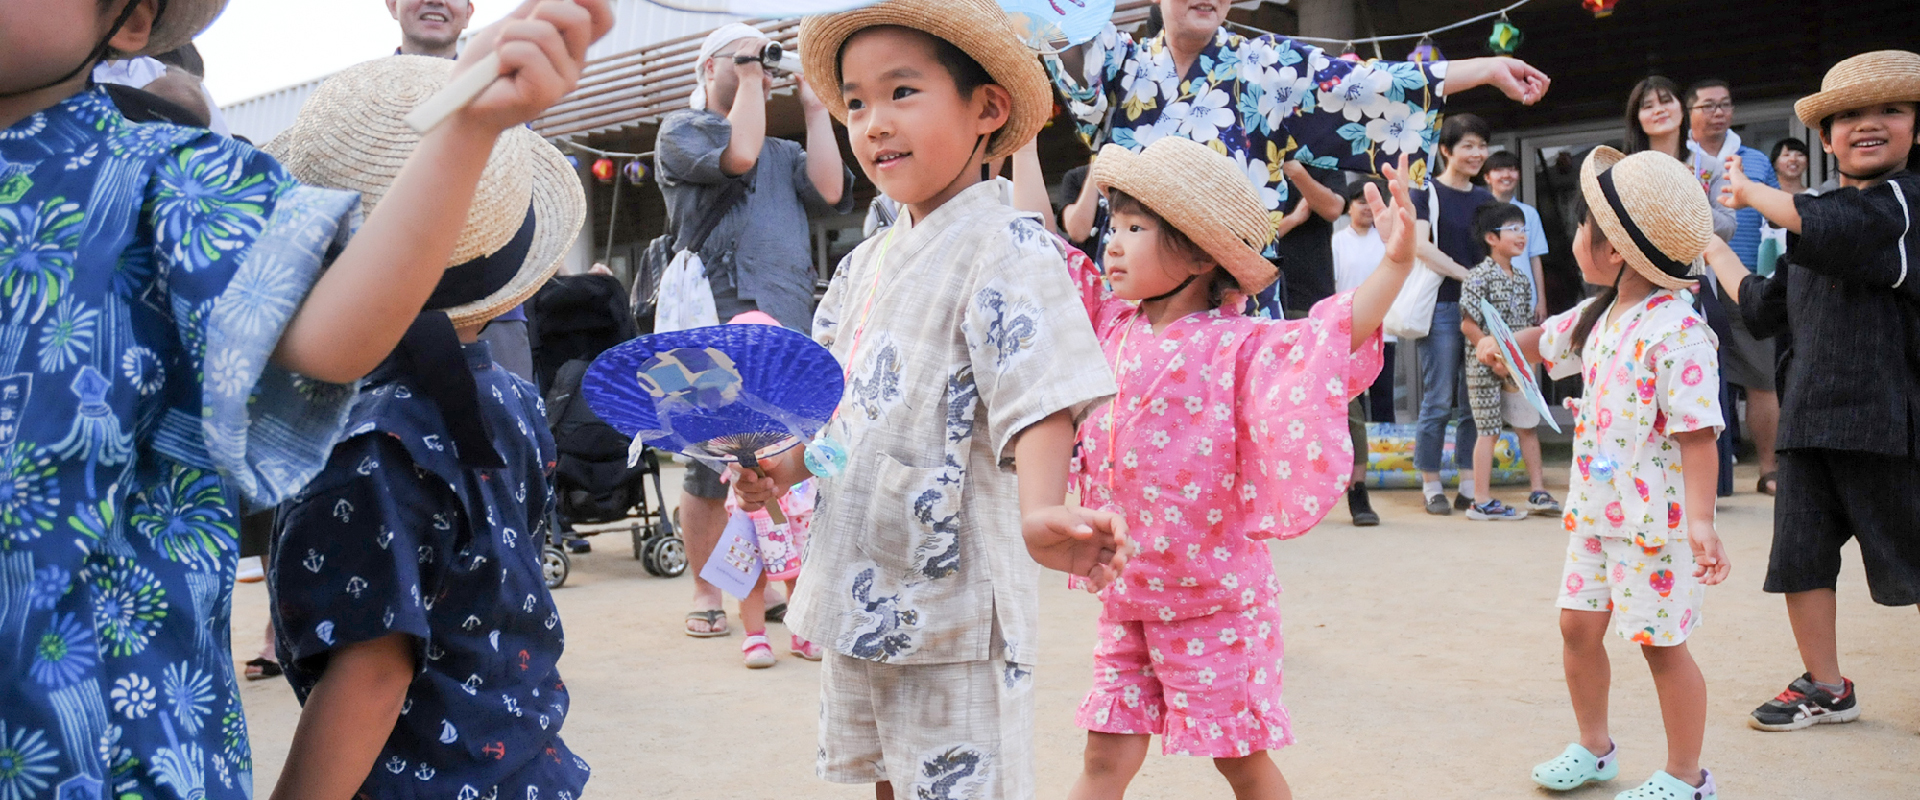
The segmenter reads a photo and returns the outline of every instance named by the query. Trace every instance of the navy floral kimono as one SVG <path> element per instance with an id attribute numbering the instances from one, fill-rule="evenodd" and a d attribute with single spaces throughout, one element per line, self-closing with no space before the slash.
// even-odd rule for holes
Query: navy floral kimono
<path id="1" fill-rule="evenodd" d="M 1108 141 L 1138 152 L 1162 136 L 1178 136 L 1208 145 L 1233 159 L 1258 190 L 1275 224 L 1282 218 L 1289 190 L 1281 165 L 1289 158 L 1323 169 L 1344 169 L 1376 174 L 1404 154 L 1410 157 L 1409 178 L 1417 184 L 1425 181 L 1428 152 L 1438 140 L 1447 62 L 1354 62 L 1330 57 L 1321 49 L 1280 35 L 1249 38 L 1220 29 L 1183 75 L 1179 72 L 1164 34 L 1138 43 L 1110 25 L 1087 45 L 1083 75 L 1071 76 L 1056 62 L 1047 62 L 1051 77 L 1066 97 L 1082 138 L 1095 149 Z M 1264 255 L 1277 255 L 1271 244 Z"/>
<path id="2" fill-rule="evenodd" d="M 239 500 L 276 504 L 318 471 L 345 421 L 352 388 L 306 381 L 269 365 L 279 336 L 357 210 L 356 195 L 300 186 L 270 158 L 245 144 L 198 129 L 128 122 L 98 88 L 79 93 L 0 132 L 0 798 L 249 798 L 252 759 L 228 643 Z"/>
<path id="3" fill-rule="evenodd" d="M 438 408 L 390 363 L 371 375 L 352 413 L 350 437 L 335 449 L 328 466 L 285 510 L 269 568 L 278 651 L 290 681 L 303 702 L 324 674 L 328 658 L 336 649 L 398 633 L 412 637 L 417 671 L 392 732 L 361 789 L 366 798 L 574 800 L 589 776 L 587 764 L 569 751 L 558 735 L 568 709 L 568 694 L 555 666 L 565 643 L 559 615 L 542 576 L 541 553 L 552 496 L 545 478 L 556 457 L 536 388 L 494 363 L 484 341 L 463 348 L 479 394 L 479 411 L 504 468 L 463 466 Z"/>

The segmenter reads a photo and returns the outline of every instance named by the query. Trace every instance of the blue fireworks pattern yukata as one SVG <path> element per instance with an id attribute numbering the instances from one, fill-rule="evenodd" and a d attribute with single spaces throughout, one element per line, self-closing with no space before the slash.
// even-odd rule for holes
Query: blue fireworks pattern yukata
<path id="1" fill-rule="evenodd" d="M 565 642 L 560 617 L 542 576 L 541 553 L 553 500 L 545 478 L 556 457 L 536 388 L 494 363 L 485 342 L 464 347 L 479 395 L 479 407 L 505 468 L 463 467 L 437 407 L 386 367 L 371 375 L 352 413 L 351 436 L 337 447 L 327 468 L 286 509 L 269 570 L 279 651 L 287 676 L 303 702 L 321 678 L 329 655 L 338 648 L 399 633 L 412 637 L 417 671 L 391 735 L 361 789 L 362 797 L 461 800 L 575 800 L 588 778 L 589 768 L 558 736 L 570 702 L 556 666 Z"/>
<path id="2" fill-rule="evenodd" d="M 317 472 L 345 420 L 352 388 L 306 381 L 267 364 L 283 329 L 329 256 L 348 234 L 357 196 L 300 186 L 270 158 L 239 142 L 193 128 L 127 122 L 101 90 L 92 88 L 0 131 L 0 677 L 0 799 L 237 798 L 252 796 L 251 755 L 228 642 L 239 500 L 275 504 Z"/>

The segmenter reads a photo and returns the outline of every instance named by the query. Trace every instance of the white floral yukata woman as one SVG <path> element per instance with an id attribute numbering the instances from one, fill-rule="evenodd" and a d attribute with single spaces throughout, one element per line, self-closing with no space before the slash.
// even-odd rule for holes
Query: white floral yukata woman
<path id="1" fill-rule="evenodd" d="M 163 797 L 244 798 L 252 793 L 250 749 L 228 645 L 230 598 L 235 575 L 237 502 L 242 494 L 265 506 L 286 497 L 323 465 L 352 395 L 347 388 L 304 381 L 267 364 L 283 328 L 314 281 L 331 246 L 345 237 L 355 195 L 300 186 L 270 158 L 244 144 L 197 129 L 127 122 L 98 87 L 78 94 L 0 133 L 0 799 Z"/>

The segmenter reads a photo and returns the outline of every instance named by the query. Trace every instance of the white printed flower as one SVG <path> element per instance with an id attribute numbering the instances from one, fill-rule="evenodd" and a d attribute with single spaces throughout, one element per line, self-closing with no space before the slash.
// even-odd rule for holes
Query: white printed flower
<path id="1" fill-rule="evenodd" d="M 1182 353 L 1177 353 L 1167 362 L 1166 371 L 1173 371 L 1181 369 L 1184 365 L 1186 356 Z M 1174 343 L 1171 339 L 1166 343 Z"/>
<path id="2" fill-rule="evenodd" d="M 1110 638 L 1114 641 L 1123 641 L 1126 637 L 1126 628 L 1121 625 L 1113 625 L 1111 628 Z"/>
<path id="3" fill-rule="evenodd" d="M 1105 708 L 1100 708 L 1095 713 L 1095 720 L 1098 724 L 1105 725 L 1108 721 L 1110 713 L 1109 709 Z"/>
<path id="4" fill-rule="evenodd" d="M 1301 420 L 1296 419 L 1288 422 L 1287 432 L 1290 439 L 1297 440 L 1303 438 L 1306 430 L 1305 423 Z"/>
<path id="5" fill-rule="evenodd" d="M 1172 694 L 1168 699 L 1168 705 L 1175 708 L 1186 709 L 1189 705 L 1187 693 L 1183 691 L 1179 691 Z"/>
<path id="6" fill-rule="evenodd" d="M 1139 685 L 1133 684 L 1123 688 L 1122 698 L 1125 705 L 1130 708 L 1137 708 L 1140 702 L 1141 692 Z"/>
<path id="7" fill-rule="evenodd" d="M 1424 113 L 1414 113 L 1412 106 L 1404 103 L 1387 103 L 1382 115 L 1367 123 L 1366 131 L 1369 138 L 1379 143 L 1381 150 L 1389 155 L 1402 152 L 1419 153 L 1425 149 L 1425 134 L 1428 124 L 1428 116 Z"/>
<path id="8" fill-rule="evenodd" d="M 1378 116 L 1389 102 L 1384 95 L 1391 85 L 1392 76 L 1384 70 L 1379 70 L 1360 64 L 1332 87 L 1319 92 L 1318 97 L 1320 108 L 1327 113 L 1341 113 L 1348 121 L 1359 121 L 1364 116 Z"/>
<path id="9" fill-rule="evenodd" d="M 1238 588 L 1238 579 L 1236 574 L 1232 573 L 1228 573 L 1221 578 L 1221 585 L 1226 588 L 1231 589 Z"/>
<path id="10" fill-rule="evenodd" d="M 1147 585 L 1150 591 L 1159 592 L 1163 592 L 1165 587 L 1163 579 L 1158 577 L 1148 579 Z"/>
<path id="11" fill-rule="evenodd" d="M 249 385 L 247 376 L 250 371 L 250 361 L 238 351 L 230 349 L 223 349 L 214 355 L 207 367 L 208 374 L 214 391 L 221 396 L 235 397 L 245 392 Z"/>
<path id="12" fill-rule="evenodd" d="M 1263 516 L 1260 523 L 1260 530 L 1272 530 L 1277 525 L 1277 521 L 1273 515 L 1269 514 Z"/>
<path id="13" fill-rule="evenodd" d="M 1127 468 L 1132 469 L 1138 467 L 1138 459 L 1136 451 L 1130 450 L 1121 458 L 1121 463 Z"/>
<path id="14" fill-rule="evenodd" d="M 1264 83 L 1265 91 L 1261 97 L 1257 112 L 1265 117 L 1269 128 L 1276 131 L 1284 130 L 1285 120 L 1301 103 L 1313 86 L 1311 74 L 1302 74 L 1295 64 L 1274 71 Z"/>
<path id="15" fill-rule="evenodd" d="M 1224 422 L 1232 419 L 1232 407 L 1228 404 L 1224 402 L 1219 402 L 1214 405 L 1213 413 L 1216 421 Z"/>
<path id="16" fill-rule="evenodd" d="M 1262 620 L 1257 627 L 1259 637 L 1263 639 L 1270 638 L 1272 631 L 1272 625 L 1270 621 Z"/>
<path id="17" fill-rule="evenodd" d="M 1200 381 L 1204 383 L 1211 380 L 1213 369 L 1212 364 L 1204 364 L 1198 371 Z"/>
<path id="18" fill-rule="evenodd" d="M 1288 360 L 1290 363 L 1297 364 L 1304 359 L 1306 353 L 1303 348 L 1295 347 L 1289 351 Z"/>
<path id="19" fill-rule="evenodd" d="M 1142 525 L 1151 525 L 1153 521 L 1153 516 L 1151 511 L 1146 509 L 1140 509 L 1139 516 Z"/>
<path id="20" fill-rule="evenodd" d="M 1156 485 L 1148 485 L 1142 489 L 1142 498 L 1149 503 L 1156 502 L 1161 495 L 1161 490 Z"/>
<path id="21" fill-rule="evenodd" d="M 1182 489 L 1182 495 L 1189 501 L 1197 500 L 1202 491 L 1200 486 L 1196 483 L 1190 482 Z"/>
<path id="22" fill-rule="evenodd" d="M 1219 130 L 1231 127 L 1235 121 L 1235 114 L 1231 106 L 1231 99 L 1223 89 L 1214 88 L 1190 100 L 1181 100 L 1168 105 L 1163 112 L 1163 119 L 1175 120 L 1177 133 L 1203 144 L 1219 139 Z"/>
<path id="23" fill-rule="evenodd" d="M 1318 514 L 1320 505 L 1319 497 L 1309 495 L 1302 499 L 1302 510 L 1310 516 Z"/>
<path id="24" fill-rule="evenodd" d="M 1196 396 L 1191 396 L 1185 399 L 1185 407 L 1188 413 L 1197 415 L 1204 410 L 1204 401 L 1200 398 Z"/>
<path id="25" fill-rule="evenodd" d="M 1211 686 L 1217 676 L 1214 670 L 1210 668 L 1204 668 L 1195 676 L 1202 685 Z"/>
<path id="26" fill-rule="evenodd" d="M 1198 441 L 1196 448 L 1199 453 L 1204 456 L 1210 456 L 1213 451 L 1213 443 L 1210 437 L 1201 437 Z"/>
<path id="27" fill-rule="evenodd" d="M 1155 397 L 1148 406 L 1148 410 L 1155 415 L 1164 415 L 1169 405 L 1167 401 L 1164 397 Z"/>
<path id="28" fill-rule="evenodd" d="M 1253 682 L 1257 685 L 1264 685 L 1267 683 L 1268 675 L 1266 668 L 1257 668 L 1253 676 Z"/>
<path id="29" fill-rule="evenodd" d="M 1174 613 L 1170 607 L 1163 607 L 1158 610 L 1158 615 L 1163 622 L 1168 622 L 1172 621 L 1174 617 Z M 1154 658 L 1158 661 L 1158 655 Z"/>
<path id="30" fill-rule="evenodd" d="M 1256 594 L 1253 588 L 1244 589 L 1241 596 L 1243 604 L 1250 605 L 1254 602 Z"/>
<path id="31" fill-rule="evenodd" d="M 1181 523 L 1182 516 L 1180 511 L 1177 507 L 1169 506 L 1164 510 L 1163 515 L 1166 522 L 1176 524 Z"/>
<path id="32" fill-rule="evenodd" d="M 1198 578 L 1196 577 L 1189 576 L 1181 578 L 1180 586 L 1184 588 L 1196 588 L 1198 585 Z"/>
<path id="33" fill-rule="evenodd" d="M 1245 483 L 1241 485 L 1240 494 L 1243 501 L 1253 501 L 1257 496 L 1257 487 L 1252 483 Z"/>
<path id="34" fill-rule="evenodd" d="M 1193 561 L 1199 560 L 1201 555 L 1201 545 L 1197 543 L 1189 543 L 1187 547 L 1186 553 L 1188 560 Z"/>
<path id="35" fill-rule="evenodd" d="M 1118 669 L 1114 667 L 1106 667 L 1103 672 L 1103 680 L 1107 683 L 1114 683 L 1118 681 L 1119 676 Z"/>
<path id="36" fill-rule="evenodd" d="M 1232 389 L 1234 385 L 1235 381 L 1233 373 L 1229 372 L 1225 372 L 1217 379 L 1217 384 L 1224 389 Z"/>
<path id="37" fill-rule="evenodd" d="M 1160 341 L 1159 348 L 1164 352 L 1169 353 L 1173 353 L 1179 349 L 1180 345 L 1179 340 L 1172 338 L 1167 338 Z"/>
<path id="38" fill-rule="evenodd" d="M 1274 468 L 1275 477 L 1281 480 L 1290 480 L 1292 475 L 1291 463 L 1287 460 L 1282 460 L 1275 463 Z"/>
<path id="39" fill-rule="evenodd" d="M 1222 644 L 1230 646 L 1237 642 L 1239 637 L 1237 629 L 1230 627 L 1220 629 L 1218 636 L 1219 640 Z"/>
<path id="40" fill-rule="evenodd" d="M 1289 391 L 1289 399 L 1291 403 L 1297 405 L 1303 403 L 1306 397 L 1306 389 L 1302 386 L 1296 385 Z"/>
<path id="41" fill-rule="evenodd" d="M 1271 212 L 1280 209 L 1282 198 L 1276 187 L 1278 175 L 1266 162 L 1248 152 L 1237 152 L 1232 156 L 1237 168 L 1246 175 L 1251 186 L 1255 188 L 1265 208 Z"/>
<path id="42" fill-rule="evenodd" d="M 1210 525 L 1216 525 L 1223 521 L 1224 517 L 1224 512 L 1217 508 L 1208 510 L 1207 520 Z"/>
<path id="43" fill-rule="evenodd" d="M 116 680 L 110 694 L 114 711 L 121 714 L 130 720 L 145 719 L 156 707 L 156 690 L 149 680 L 135 672 Z"/>
<path id="44" fill-rule="evenodd" d="M 1323 448 L 1317 440 L 1309 443 L 1306 451 L 1309 461 L 1318 460 L 1323 452 Z"/>
<path id="45" fill-rule="evenodd" d="M 1205 641 L 1196 637 L 1188 640 L 1186 649 L 1189 656 L 1199 656 L 1205 653 Z"/>
<path id="46" fill-rule="evenodd" d="M 1164 553 L 1169 549 L 1171 542 L 1167 536 L 1162 535 L 1155 537 L 1153 544 L 1156 551 Z"/>
<path id="47" fill-rule="evenodd" d="M 1345 383 L 1341 379 L 1335 378 L 1330 378 L 1326 385 L 1329 396 L 1338 397 L 1343 396 L 1345 392 Z"/>
<path id="48" fill-rule="evenodd" d="M 1207 737 L 1210 739 L 1219 739 L 1223 735 L 1223 731 L 1218 723 L 1208 723 Z"/>
<path id="49" fill-rule="evenodd" d="M 1165 430 L 1155 430 L 1150 437 L 1150 442 L 1157 447 L 1164 448 L 1171 442 L 1171 437 Z"/>
<path id="50" fill-rule="evenodd" d="M 1229 560 L 1232 556 L 1232 552 L 1224 546 L 1217 546 L 1212 550 L 1212 555 L 1216 560 L 1223 561 Z"/>

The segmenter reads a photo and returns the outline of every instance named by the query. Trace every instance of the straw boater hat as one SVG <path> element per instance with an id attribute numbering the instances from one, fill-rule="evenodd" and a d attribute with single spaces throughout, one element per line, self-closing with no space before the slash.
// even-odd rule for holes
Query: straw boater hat
<path id="1" fill-rule="evenodd" d="M 1695 281 L 1694 264 L 1703 254 L 1713 236 L 1712 210 L 1696 176 L 1680 161 L 1664 153 L 1645 151 L 1629 156 L 1606 145 L 1594 148 L 1583 164 L 1580 177 L 1583 195 L 1595 220 L 1611 244 L 1622 253 L 1627 264 L 1657 286 L 1674 290 L 1689 288 Z"/>
<path id="2" fill-rule="evenodd" d="M 168 52 L 186 45 L 213 23 L 226 6 L 226 0 L 166 0 L 161 5 L 161 12 L 153 24 L 146 47 L 130 56 L 154 55 Z"/>
<path id="3" fill-rule="evenodd" d="M 919 30 L 949 42 L 977 61 L 1013 98 L 1009 120 L 989 141 L 985 158 L 990 161 L 1013 153 L 1036 135 L 1052 116 L 1053 92 L 1035 53 L 1024 44 L 1005 12 L 991 0 L 890 0 L 872 6 L 836 14 L 805 17 L 798 33 L 805 75 L 816 94 L 839 122 L 846 123 L 849 111 L 841 92 L 840 51 L 850 37 L 863 29 L 880 26 L 899 26 Z"/>
<path id="4" fill-rule="evenodd" d="M 421 137 L 402 118 L 448 82 L 454 61 L 422 56 L 392 56 L 353 66 L 329 79 L 306 101 L 296 122 L 264 148 L 305 184 L 360 192 L 367 213 L 377 207 Z M 441 308 L 456 327 L 469 327 L 492 319 L 526 301 L 551 277 L 572 245 L 584 221 L 585 197 L 577 176 L 558 150 L 528 129 L 516 126 L 501 133 L 488 160 L 448 267 L 462 266 L 488 255 L 525 253 L 515 275 L 481 299 Z M 530 211 L 532 231 L 524 231 Z"/>
<path id="5" fill-rule="evenodd" d="M 1796 116 L 1809 128 L 1819 130 L 1826 118 L 1840 111 L 1886 102 L 1920 102 L 1920 54 L 1898 50 L 1884 50 L 1865 53 L 1841 61 L 1825 74 L 1820 92 L 1801 99 L 1795 103 Z"/>
<path id="6" fill-rule="evenodd" d="M 1278 270 L 1260 252 L 1273 240 L 1274 228 L 1264 204 L 1246 176 L 1231 160 L 1206 146 L 1184 138 L 1171 136 L 1159 139 L 1138 154 L 1112 143 L 1101 148 L 1089 177 L 1102 192 L 1115 188 L 1133 197 L 1186 236 L 1229 272 L 1246 295 L 1256 294 L 1277 280 Z"/>

